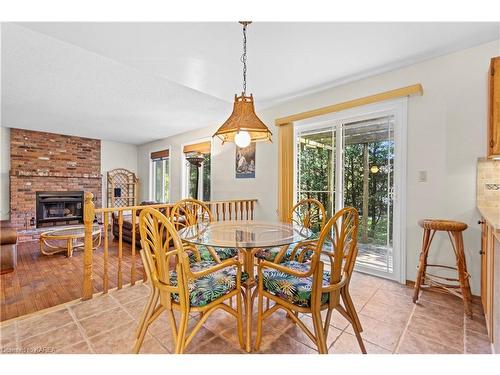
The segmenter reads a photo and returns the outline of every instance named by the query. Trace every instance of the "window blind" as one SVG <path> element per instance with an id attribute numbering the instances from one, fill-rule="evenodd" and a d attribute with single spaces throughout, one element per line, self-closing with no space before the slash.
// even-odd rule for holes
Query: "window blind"
<path id="1" fill-rule="evenodd" d="M 169 150 L 167 149 L 165 150 L 164 150 L 153 152 L 151 154 L 151 158 L 152 160 L 165 159 L 169 157 Z"/>
<path id="2" fill-rule="evenodd" d="M 204 154 L 210 154 L 211 150 L 211 143 L 212 142 L 209 141 L 205 142 L 197 143 L 195 144 L 185 145 L 183 151 L 185 153 L 191 153 L 196 152 Z"/>

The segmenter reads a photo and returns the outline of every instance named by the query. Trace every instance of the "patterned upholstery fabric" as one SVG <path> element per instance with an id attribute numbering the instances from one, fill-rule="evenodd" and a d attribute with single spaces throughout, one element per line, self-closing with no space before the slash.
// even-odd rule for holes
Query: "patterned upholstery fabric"
<path id="1" fill-rule="evenodd" d="M 229 293 L 236 288 L 236 267 L 229 267 L 205 276 L 198 279 L 189 281 L 190 305 L 192 306 L 201 307 L 206 305 L 220 297 Z M 217 263 L 210 261 L 201 261 L 203 262 L 191 263 L 190 266 L 191 271 L 196 272 L 215 266 Z M 173 286 L 177 286 L 177 277 L 176 272 L 172 272 L 170 276 L 170 284 Z M 248 279 L 248 274 L 241 272 L 241 281 L 243 282 Z M 172 294 L 172 298 L 175 302 L 179 302 L 179 298 L 178 294 Z"/>
<path id="2" fill-rule="evenodd" d="M 311 303 L 311 294 L 313 281 L 312 276 L 303 278 L 299 278 L 274 269 L 263 269 L 263 286 L 266 291 L 291 303 L 301 307 L 310 307 Z M 284 262 L 281 265 L 294 270 L 302 272 L 309 270 L 309 264 L 305 263 L 301 263 L 294 261 L 290 261 Z M 330 278 L 330 271 L 324 271 L 323 278 L 323 286 L 329 286 Z M 322 293 L 321 303 L 323 304 L 328 302 L 329 297 L 328 293 Z"/>
<path id="3" fill-rule="evenodd" d="M 232 258 L 238 255 L 238 249 L 234 248 L 230 248 L 214 247 L 215 250 L 221 261 L 223 261 L 227 259 Z M 196 246 L 200 253 L 201 261 L 209 261 L 213 262 L 214 260 L 207 247 L 203 245 Z M 189 255 L 190 263 L 196 263 L 196 258 L 193 252 L 188 251 Z"/>
<path id="4" fill-rule="evenodd" d="M 272 248 L 268 248 L 259 250 L 255 255 L 257 258 L 273 262 L 278 254 L 281 248 L 279 247 L 274 247 Z M 290 245 L 280 263 L 286 262 L 291 260 L 291 256 L 293 249 L 296 244 Z M 303 260 L 305 262 L 309 261 L 313 255 L 313 251 L 309 250 L 306 250 Z M 299 256 L 303 250 L 296 251 L 296 253 L 294 261 L 298 261 Z"/>

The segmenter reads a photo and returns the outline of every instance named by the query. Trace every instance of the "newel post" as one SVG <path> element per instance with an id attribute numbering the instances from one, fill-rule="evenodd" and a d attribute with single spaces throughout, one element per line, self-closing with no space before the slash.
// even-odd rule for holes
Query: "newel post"
<path id="1" fill-rule="evenodd" d="M 92 273 L 93 251 L 93 239 L 92 230 L 95 213 L 95 207 L 93 201 L 93 194 L 89 192 L 85 192 L 84 199 L 84 231 L 85 235 L 84 240 L 84 252 L 83 261 L 84 273 L 82 293 L 82 299 L 85 300 L 91 299 L 93 295 L 93 280 Z"/>

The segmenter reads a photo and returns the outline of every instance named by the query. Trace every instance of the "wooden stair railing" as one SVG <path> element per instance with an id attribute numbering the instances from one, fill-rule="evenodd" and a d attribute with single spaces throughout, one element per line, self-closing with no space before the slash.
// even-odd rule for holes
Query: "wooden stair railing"
<path id="1" fill-rule="evenodd" d="M 83 265 L 84 273 L 83 277 L 82 300 L 92 299 L 95 292 L 93 265 L 92 234 L 93 223 L 96 217 L 101 225 L 103 239 L 102 246 L 94 251 L 103 251 L 102 278 L 102 292 L 107 293 L 109 289 L 110 260 L 109 251 L 109 236 L 114 227 L 110 215 L 114 212 L 117 217 L 118 226 L 117 253 L 117 276 L 116 289 L 123 289 L 123 231 L 124 213 L 131 213 L 131 226 L 130 263 L 130 285 L 134 285 L 137 281 L 137 267 L 136 262 L 137 258 L 136 235 L 135 226 L 138 221 L 137 212 L 145 207 L 141 206 L 96 208 L 93 202 L 93 193 L 86 192 L 84 198 L 84 223 L 85 231 Z M 257 199 L 243 199 L 239 200 L 214 201 L 206 202 L 213 215 L 215 221 L 244 220 L 253 220 Z M 169 217 L 173 204 L 156 204 L 147 206 L 167 211 L 165 216 Z"/>

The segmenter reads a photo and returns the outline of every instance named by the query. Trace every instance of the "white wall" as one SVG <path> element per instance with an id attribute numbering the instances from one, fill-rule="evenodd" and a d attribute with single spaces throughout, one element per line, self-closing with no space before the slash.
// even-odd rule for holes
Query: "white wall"
<path id="1" fill-rule="evenodd" d="M 9 202 L 9 181 L 10 159 L 10 128 L 0 127 L 0 220 L 8 220 L 10 207 Z"/>
<path id="2" fill-rule="evenodd" d="M 122 168 L 127 169 L 137 174 L 138 153 L 138 149 L 136 145 L 102 140 L 101 143 L 101 172 L 103 176 L 102 189 L 102 201 L 103 207 L 107 207 L 107 172 L 116 168 Z M 140 179 L 138 183 L 142 183 Z"/>
<path id="3" fill-rule="evenodd" d="M 490 58 L 500 54 L 497 41 L 451 54 L 296 99 L 262 111 L 257 110 L 260 117 L 270 128 L 274 135 L 272 144 L 258 144 L 256 158 L 256 180 L 234 180 L 234 145 L 220 146 L 219 141 L 213 141 L 212 190 L 214 199 L 239 198 L 259 198 L 258 217 L 266 219 L 276 218 L 277 204 L 277 130 L 273 125 L 276 118 L 421 82 L 424 88 L 424 95 L 410 98 L 408 102 L 407 224 L 406 232 L 407 248 L 407 279 L 415 280 L 422 233 L 417 221 L 423 218 L 445 218 L 463 221 L 469 224 L 469 229 L 463 234 L 469 271 L 472 275 L 472 287 L 474 295 L 479 293 L 480 265 L 478 251 L 480 244 L 480 232 L 477 222 L 479 216 L 475 208 L 475 174 L 477 158 L 486 155 L 487 73 Z M 143 182 L 149 180 L 149 152 L 171 146 L 172 200 L 180 199 L 180 167 L 181 143 L 211 136 L 220 123 L 206 128 L 140 146 L 138 157 L 139 176 Z M 435 237 L 434 260 L 453 263 L 452 253 L 445 236 Z M 419 170 L 428 171 L 428 181 L 420 184 L 417 179 Z M 148 197 L 148 188 L 144 182 L 141 190 L 142 198 Z"/>

